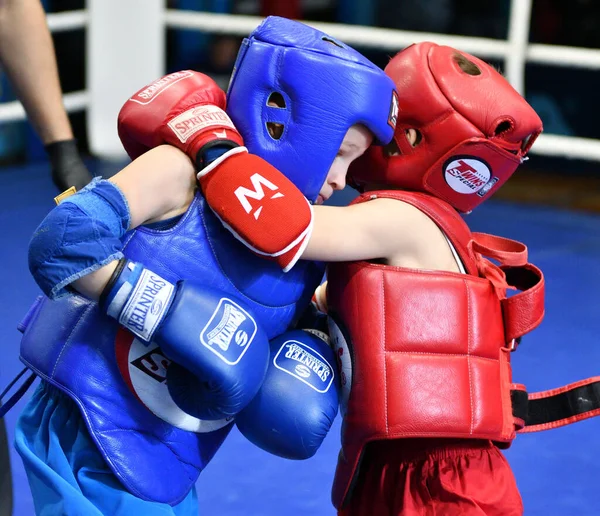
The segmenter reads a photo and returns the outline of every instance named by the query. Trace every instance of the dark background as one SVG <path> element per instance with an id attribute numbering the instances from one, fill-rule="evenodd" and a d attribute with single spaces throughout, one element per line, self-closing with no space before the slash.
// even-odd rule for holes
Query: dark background
<path id="1" fill-rule="evenodd" d="M 308 20 L 369 25 L 397 29 L 505 39 L 507 34 L 510 0 L 483 2 L 479 0 L 168 0 L 168 7 L 175 8 L 239 14 L 264 15 L 274 14 Z M 526 97 L 543 119 L 545 133 L 568 135 L 600 139 L 600 127 L 595 116 L 598 93 L 600 89 L 600 72 L 577 68 L 528 65 L 526 71 Z M 596 162 L 533 155 L 531 159 L 500 193 L 500 197 L 594 210 L 600 210 L 600 179 Z M 534 0 L 530 33 L 530 42 L 593 48 L 600 48 L 600 2 L 592 0 Z M 227 79 L 231 71 L 241 38 L 217 36 L 196 31 L 173 30 L 167 30 L 167 71 L 190 68 Z M 54 34 L 61 84 L 65 93 L 85 89 L 85 35 L 83 30 Z M 0 164 L 14 164 L 45 159 L 43 148 L 27 122 L 0 124 Z M 83 155 L 89 154 L 84 112 L 69 115 Z M 84 8 L 84 0 L 42 0 L 48 13 Z M 384 67 L 392 53 L 356 47 L 379 66 Z M 0 102 L 13 100 L 14 96 L 4 75 L 0 73 Z M 491 62 L 502 71 L 503 62 Z"/>

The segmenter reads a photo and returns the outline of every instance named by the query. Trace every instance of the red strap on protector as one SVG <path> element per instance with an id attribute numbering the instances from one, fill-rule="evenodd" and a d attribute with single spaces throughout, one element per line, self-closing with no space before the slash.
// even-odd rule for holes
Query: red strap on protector
<path id="1" fill-rule="evenodd" d="M 545 286 L 543 272 L 532 264 L 528 263 L 521 267 L 501 267 L 506 275 L 507 283 L 521 292 L 501 301 L 504 316 L 505 332 L 508 341 L 515 340 L 531 331 L 541 323 L 545 314 L 544 301 L 544 290 Z"/>
<path id="2" fill-rule="evenodd" d="M 500 264 L 499 268 L 506 286 L 521 291 L 511 296 L 501 299 L 504 319 L 506 337 L 508 342 L 514 341 L 537 327 L 542 321 L 544 314 L 544 280 L 543 273 L 534 265 L 527 262 L 527 247 L 522 243 L 509 239 L 483 233 L 473 233 L 471 247 L 476 255 L 485 256 L 497 260 Z M 483 271 L 494 272 L 491 279 L 495 284 L 500 282 L 495 265 L 481 258 Z"/>
<path id="3" fill-rule="evenodd" d="M 490 258 L 498 260 L 503 265 L 519 266 L 527 264 L 527 248 L 523 243 L 499 236 L 482 233 L 473 233 L 472 250 Z"/>

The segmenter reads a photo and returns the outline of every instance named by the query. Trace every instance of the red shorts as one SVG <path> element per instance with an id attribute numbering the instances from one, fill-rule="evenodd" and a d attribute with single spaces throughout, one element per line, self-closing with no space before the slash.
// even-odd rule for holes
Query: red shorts
<path id="1" fill-rule="evenodd" d="M 446 439 L 405 439 L 373 442 L 367 445 L 361 464 L 359 475 L 348 503 L 338 514 L 342 516 L 397 516 L 404 515 L 443 516 L 519 516 L 523 514 L 522 501 L 510 466 L 501 451 L 489 441 Z"/>

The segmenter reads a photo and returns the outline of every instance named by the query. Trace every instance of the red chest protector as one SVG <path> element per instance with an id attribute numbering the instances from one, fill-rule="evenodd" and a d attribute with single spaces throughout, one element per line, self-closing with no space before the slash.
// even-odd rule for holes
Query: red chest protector
<path id="1" fill-rule="evenodd" d="M 512 384 L 510 357 L 518 339 L 541 323 L 544 312 L 544 280 L 540 270 L 527 262 L 527 248 L 521 243 L 491 235 L 472 233 L 457 212 L 443 201 L 425 194 L 396 191 L 364 194 L 354 202 L 366 202 L 375 196 L 393 198 L 415 206 L 430 217 L 448 238 L 465 268 L 466 274 L 401 268 L 362 262 L 341 263 L 329 265 L 327 296 L 330 319 L 330 333 L 341 363 L 346 408 L 342 433 L 342 447 L 333 490 L 334 505 L 339 508 L 347 493 L 365 444 L 372 440 L 412 437 L 449 437 L 493 440 L 507 447 L 525 422 L 514 414 L 512 395 L 525 387 Z M 509 285 L 520 292 L 506 298 Z M 495 265 L 484 256 L 495 259 L 500 265 Z"/>

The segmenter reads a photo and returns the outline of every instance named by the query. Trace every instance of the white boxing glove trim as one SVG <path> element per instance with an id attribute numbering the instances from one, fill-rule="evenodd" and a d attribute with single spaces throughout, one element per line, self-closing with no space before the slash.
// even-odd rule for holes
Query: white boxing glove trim
<path id="1" fill-rule="evenodd" d="M 144 269 L 127 300 L 120 312 L 119 323 L 146 342 L 150 342 L 159 324 L 168 310 L 175 291 L 174 285 L 148 269 Z"/>

